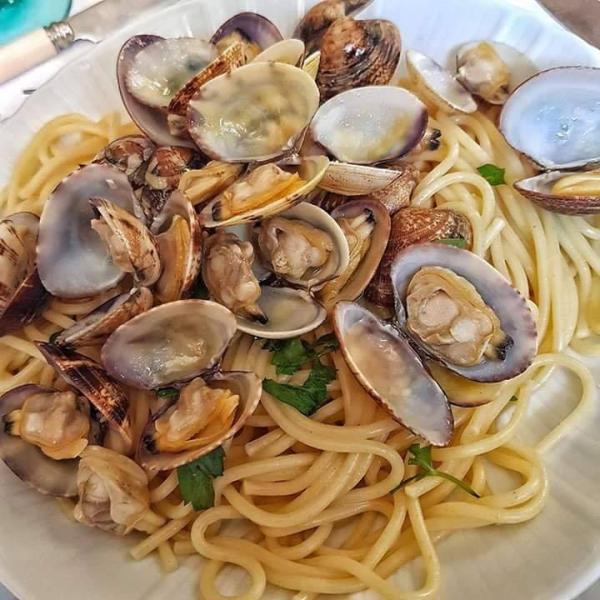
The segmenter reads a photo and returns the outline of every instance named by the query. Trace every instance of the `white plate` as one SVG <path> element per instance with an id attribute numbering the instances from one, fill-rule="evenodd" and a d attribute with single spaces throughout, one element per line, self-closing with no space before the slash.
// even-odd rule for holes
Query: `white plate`
<path id="1" fill-rule="evenodd" d="M 439 546 L 443 577 L 443 600 L 561 600 L 573 598 L 600 576 L 600 412 L 597 406 L 584 422 L 546 457 L 551 483 L 551 494 L 543 514 L 524 526 L 506 526 L 455 534 Z M 198 559 L 192 560 L 174 574 L 163 576 L 154 557 L 137 564 L 126 557 L 126 542 L 65 520 L 52 500 L 42 498 L 23 485 L 2 465 L 0 469 L 0 579 L 22 600 L 103 600 L 107 598 L 157 600 L 171 597 L 184 600 L 196 597 Z M 96 117 L 120 107 L 114 72 L 115 58 L 122 41 L 134 33 L 207 36 L 225 19 L 241 10 L 257 10 L 277 23 L 288 35 L 308 4 L 300 0 L 187 0 L 146 17 L 65 68 L 57 77 L 34 94 L 15 117 L 0 128 L 0 182 L 5 181 L 19 150 L 46 120 L 61 113 L 76 111 Z M 494 39 L 514 45 L 541 67 L 575 64 L 600 66 L 600 54 L 567 32 L 543 14 L 519 8 L 513 0 L 377 0 L 366 14 L 395 20 L 403 34 L 404 46 L 424 51 L 441 61 L 447 61 L 451 50 L 460 43 L 477 39 Z M 553 426 L 576 396 L 569 379 L 560 376 L 536 396 L 523 438 L 531 442 Z M 419 561 L 397 575 L 404 589 L 420 585 Z M 288 594 L 273 592 L 268 598 L 288 598 Z M 600 382 L 600 363 L 592 365 Z M 360 599 L 375 598 L 373 594 L 359 594 Z"/>

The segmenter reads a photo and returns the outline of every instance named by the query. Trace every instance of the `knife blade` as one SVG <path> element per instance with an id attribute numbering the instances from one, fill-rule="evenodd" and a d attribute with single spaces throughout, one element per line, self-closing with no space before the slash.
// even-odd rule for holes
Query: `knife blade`
<path id="1" fill-rule="evenodd" d="M 80 39 L 96 43 L 101 41 L 111 33 L 122 27 L 137 17 L 146 10 L 160 3 L 164 6 L 171 3 L 160 0 L 104 0 L 66 20 L 54 23 L 26 35 L 7 45 L 0 48 L 0 84 L 55 56 Z"/>
<path id="2" fill-rule="evenodd" d="M 540 4 L 566 27 L 596 47 L 600 47 L 600 0 L 539 0 Z"/>

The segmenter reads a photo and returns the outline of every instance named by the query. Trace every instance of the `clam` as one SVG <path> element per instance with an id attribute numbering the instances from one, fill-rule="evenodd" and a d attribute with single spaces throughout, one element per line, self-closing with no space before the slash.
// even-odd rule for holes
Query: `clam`
<path id="1" fill-rule="evenodd" d="M 276 43 L 264 50 L 253 59 L 253 62 L 272 62 L 283 63 L 296 66 L 300 66 L 305 53 L 305 47 L 303 42 L 298 39 L 286 39 Z"/>
<path id="2" fill-rule="evenodd" d="M 375 274 L 366 290 L 366 298 L 379 306 L 392 307 L 394 303 L 394 294 L 390 277 L 391 267 L 398 254 L 406 248 L 412 245 L 451 239 L 469 249 L 472 242 L 472 234 L 470 222 L 460 213 L 450 210 L 409 207 L 402 209 L 394 214 L 391 221 L 391 230 L 388 244 Z"/>
<path id="3" fill-rule="evenodd" d="M 399 174 L 387 187 L 369 194 L 368 198 L 381 202 L 385 207 L 390 215 L 394 215 L 401 209 L 408 207 L 410 204 L 412 194 L 420 179 L 420 171 L 416 166 L 408 162 L 400 164 L 400 162 L 392 162 L 386 166 L 393 171 Z"/>
<path id="4" fill-rule="evenodd" d="M 344 232 L 334 219 L 319 207 L 303 202 L 286 211 L 264 220 L 257 227 L 257 240 L 261 255 L 267 267 L 277 276 L 294 285 L 311 290 L 318 290 L 328 281 L 347 271 L 349 260 L 349 248 Z"/>
<path id="5" fill-rule="evenodd" d="M 78 501 L 73 513 L 76 521 L 121 535 L 127 534 L 148 512 L 150 505 L 150 497 L 148 487 L 148 477 L 142 468 L 132 460 L 112 450 L 98 446 L 89 446 L 82 454 L 77 474 L 77 489 Z"/>
<path id="6" fill-rule="evenodd" d="M 118 138 L 110 143 L 95 157 L 94 162 L 109 164 L 124 172 L 127 176 L 131 184 L 134 188 L 138 188 L 144 185 L 145 174 L 148 162 L 155 150 L 155 144 L 148 138 L 142 135 L 131 135 Z"/>
<path id="7" fill-rule="evenodd" d="M 78 457 L 87 445 L 91 430 L 89 408 L 86 401 L 71 391 L 58 391 L 36 385 L 26 384 L 15 388 L 5 393 L 0 399 L 0 457 L 13 473 L 43 494 L 68 497 L 77 495 L 76 478 Z"/>
<path id="8" fill-rule="evenodd" d="M 363 292 L 374 275 L 382 258 L 389 239 L 391 223 L 390 217 L 382 204 L 375 200 L 367 199 L 356 199 L 345 203 L 332 211 L 331 215 L 340 226 L 347 240 L 349 248 L 349 264 L 344 271 L 320 290 L 319 297 L 327 307 L 331 307 L 337 302 L 345 300 L 355 301 Z"/>
<path id="9" fill-rule="evenodd" d="M 525 299 L 488 263 L 469 251 L 436 243 L 427 243 L 409 247 L 398 254 L 391 268 L 391 280 L 395 298 L 397 320 L 404 332 L 424 355 L 439 361 L 449 369 L 468 379 L 485 382 L 495 382 L 511 378 L 521 373 L 531 364 L 536 352 L 537 336 L 534 319 Z"/>
<path id="10" fill-rule="evenodd" d="M 154 389 L 189 380 L 208 371 L 217 364 L 236 331 L 235 317 L 228 309 L 214 302 L 201 300 L 180 300 L 156 307 L 136 317 L 118 328 L 109 338 L 102 348 L 102 362 L 109 375 L 119 381 L 141 389 Z"/>
<path id="11" fill-rule="evenodd" d="M 167 113 L 166 108 L 173 94 L 186 83 L 186 79 L 169 88 L 165 104 L 161 101 L 156 100 L 165 106 L 151 106 L 141 101 L 130 91 L 131 79 L 130 73 L 132 65 L 136 64 L 136 57 L 140 54 L 148 52 L 154 53 L 153 46 L 159 42 L 163 44 L 168 41 L 158 35 L 137 35 L 126 41 L 119 53 L 117 61 L 117 77 L 120 94 L 124 105 L 131 118 L 142 131 L 157 144 L 164 145 L 183 145 L 194 148 L 193 142 L 187 137 L 174 136 L 170 131 L 167 122 Z M 216 49 L 212 47 L 211 58 L 207 55 L 200 63 L 195 63 L 199 70 L 206 64 L 216 56 Z M 155 66 L 157 70 L 168 68 L 169 63 L 160 58 Z M 154 67 L 148 64 L 151 74 Z M 138 95 L 142 95 L 141 91 Z"/>
<path id="12" fill-rule="evenodd" d="M 390 83 L 397 69 L 401 54 L 401 45 L 400 34 L 395 24 L 386 20 L 356 20 L 348 17 L 335 20 L 323 36 L 320 47 L 320 63 L 316 81 L 323 100 L 326 100 L 342 92 L 359 87 L 382 85 Z"/>
<path id="13" fill-rule="evenodd" d="M 337 20 L 347 16 L 355 16 L 361 11 L 371 4 L 373 0 L 324 0 L 311 8 L 304 16 L 295 29 L 293 35 L 294 38 L 302 39 L 305 43 L 307 53 L 311 53 L 319 49 L 322 37 L 332 24 Z"/>
<path id="14" fill-rule="evenodd" d="M 96 219 L 92 220 L 91 227 L 105 243 L 109 250 L 113 264 L 126 273 L 131 273 L 137 285 L 142 286 L 150 286 L 158 280 L 161 272 L 161 265 L 156 242 L 150 232 L 145 225 L 129 212 L 111 201 L 101 198 L 92 198 L 90 202 L 96 214 Z"/>
<path id="15" fill-rule="evenodd" d="M 4 335 L 20 328 L 32 321 L 43 308 L 48 295 L 39 278 L 36 268 L 36 244 L 38 236 L 39 221 L 38 217 L 30 213 L 16 213 L 0 221 L 0 301 L 0 335 Z"/>
<path id="16" fill-rule="evenodd" d="M 327 314 L 326 310 L 305 290 L 264 285 L 261 288 L 261 294 L 257 302 L 258 307 L 265 317 L 261 321 L 238 316 L 237 325 L 239 330 L 258 337 L 270 339 L 285 339 L 299 336 L 314 330 L 325 321 Z"/>
<path id="17" fill-rule="evenodd" d="M 349 90 L 336 96 L 323 104 L 314 117 L 311 126 L 312 137 L 335 157 L 339 161 L 360 164 L 371 164 L 390 160 L 404 155 L 414 148 L 424 136 L 427 126 L 428 114 L 425 105 L 412 93 L 402 88 L 389 86 L 371 86 Z"/>
<path id="18" fill-rule="evenodd" d="M 321 55 L 320 51 L 316 51 L 309 55 L 305 58 L 302 64 L 302 69 L 314 80 L 316 80 L 320 64 L 320 59 Z"/>
<path id="19" fill-rule="evenodd" d="M 37 264 L 40 278 L 46 289 L 53 295 L 66 298 L 90 297 L 115 286 L 124 277 L 124 272 L 110 260 L 110 251 L 90 225 L 95 215 L 89 200 L 96 197 L 107 200 L 132 213 L 136 200 L 126 174 L 111 165 L 91 164 L 77 170 L 62 181 L 45 203 L 40 220 L 37 254 Z"/>
<path id="20" fill-rule="evenodd" d="M 486 41 L 478 41 L 462 45 L 457 52 L 457 78 L 462 85 L 473 94 L 492 104 L 504 104 L 508 97 L 519 85 L 537 72 L 535 65 L 523 54 L 511 46 L 500 42 Z"/>
<path id="21" fill-rule="evenodd" d="M 57 346 L 74 347 L 90 346 L 102 344 L 109 335 L 119 326 L 152 307 L 153 299 L 152 293 L 147 287 L 133 288 L 130 292 L 118 295 L 104 303 L 88 315 L 79 320 L 75 324 L 61 332 L 53 341 Z"/>
<path id="22" fill-rule="evenodd" d="M 290 207 L 312 192 L 318 185 L 329 164 L 328 158 L 322 156 L 302 158 L 299 165 L 279 166 L 273 163 L 267 163 L 256 167 L 203 206 L 199 214 L 201 223 L 207 228 L 232 225 L 266 217 L 280 212 Z"/>
<path id="23" fill-rule="evenodd" d="M 408 72 L 412 82 L 424 96 L 428 100 L 443 110 L 466 113 L 471 113 L 477 111 L 477 104 L 468 90 L 448 71 L 428 56 L 414 50 L 408 50 L 406 57 Z"/>
<path id="24" fill-rule="evenodd" d="M 263 16 L 252 12 L 243 12 L 233 16 L 220 26 L 210 39 L 211 43 L 215 45 L 221 53 L 233 43 L 243 43 L 246 62 L 250 61 L 262 51 L 283 39 L 279 30 L 270 20 Z"/>
<path id="25" fill-rule="evenodd" d="M 453 418 L 447 398 L 437 383 L 427 372 L 409 343 L 392 325 L 381 320 L 365 308 L 355 303 L 341 302 L 336 305 L 333 314 L 334 329 L 340 343 L 340 348 L 348 365 L 360 383 L 375 400 L 397 421 L 435 446 L 443 446 L 449 443 L 453 430 Z"/>
<path id="26" fill-rule="evenodd" d="M 120 433 L 124 440 L 131 441 L 131 427 L 128 414 L 129 400 L 124 391 L 110 379 L 100 365 L 88 357 L 70 350 L 45 342 L 36 342 L 36 345 L 46 360 L 61 376 L 66 382 L 81 393 L 100 414 L 109 425 Z"/>
<path id="27" fill-rule="evenodd" d="M 194 206 L 200 205 L 216 196 L 234 183 L 241 175 L 245 168 L 243 164 L 235 163 L 229 163 L 217 161 L 212 161 L 200 169 L 192 170 L 188 171 L 182 175 L 179 184 L 178 189 L 191 201 Z"/>
<path id="28" fill-rule="evenodd" d="M 221 76 L 205 84 L 188 105 L 188 130 L 196 145 L 211 158 L 228 162 L 246 162 L 271 160 L 293 150 L 310 122 L 319 104 L 319 93 L 314 81 L 301 69 L 287 64 L 260 62 L 249 64 L 234 71 L 227 77 Z"/>
<path id="29" fill-rule="evenodd" d="M 567 171 L 553 171 L 545 173 L 516 182 L 514 186 L 521 194 L 547 210 L 558 213 L 572 215 L 600 214 L 600 172 L 594 171 L 580 172 L 576 173 Z"/>
<path id="30" fill-rule="evenodd" d="M 173 191 L 178 188 L 181 179 L 188 171 L 198 169 L 202 164 L 202 159 L 198 153 L 188 148 L 179 146 L 161 146 L 154 151 L 148 163 L 144 179 L 144 186 L 139 197 L 139 206 L 142 212 L 144 221 L 151 226 L 163 208 L 167 200 Z"/>
<path id="31" fill-rule="evenodd" d="M 207 238 L 204 244 L 204 258 L 202 266 L 202 277 L 212 299 L 229 308 L 234 314 L 242 316 L 250 320 L 265 320 L 265 316 L 257 304 L 261 291 L 260 284 L 252 269 L 254 261 L 254 249 L 252 243 L 248 241 L 243 241 L 233 233 L 221 229 Z"/>
<path id="32" fill-rule="evenodd" d="M 600 69 L 584 67 L 562 67 L 541 72 L 529 79 L 516 89 L 504 105 L 500 118 L 499 128 L 510 145 L 547 170 L 575 169 L 600 161 L 600 112 L 598 108 L 598 98 L 600 87 Z"/>
<path id="33" fill-rule="evenodd" d="M 146 427 L 140 443 L 137 457 L 141 465 L 150 471 L 172 469 L 190 462 L 214 450 L 236 434 L 255 410 L 260 400 L 262 388 L 260 379 L 253 373 L 245 372 L 221 372 L 204 379 L 197 377 L 181 389 L 177 398 L 169 402 L 153 415 Z"/>
<path id="34" fill-rule="evenodd" d="M 158 302 L 164 303 L 178 300 L 189 295 L 198 275 L 202 258 L 202 236 L 200 224 L 193 206 L 189 200 L 182 194 L 177 191 L 172 193 L 163 210 L 155 222 L 156 238 L 160 260 L 164 267 L 160 277 L 154 288 L 154 293 Z"/>

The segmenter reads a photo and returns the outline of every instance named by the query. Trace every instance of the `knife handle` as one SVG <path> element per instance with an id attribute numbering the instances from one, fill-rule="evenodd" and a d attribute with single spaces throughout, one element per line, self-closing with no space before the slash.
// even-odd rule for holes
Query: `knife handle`
<path id="1" fill-rule="evenodd" d="M 0 84 L 21 74 L 55 56 L 62 50 L 70 46 L 74 38 L 73 30 L 66 22 L 56 22 L 47 27 L 36 30 L 19 38 L 10 44 L 0 47 Z"/>

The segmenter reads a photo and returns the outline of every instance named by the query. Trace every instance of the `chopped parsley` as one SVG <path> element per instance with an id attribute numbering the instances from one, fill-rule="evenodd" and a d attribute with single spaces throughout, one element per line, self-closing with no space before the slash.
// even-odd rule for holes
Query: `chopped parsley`
<path id="1" fill-rule="evenodd" d="M 489 163 L 481 166 L 477 169 L 480 175 L 486 179 L 490 185 L 495 186 L 501 185 L 506 183 L 505 178 L 505 169 L 499 167 L 493 164 Z"/>
<path id="2" fill-rule="evenodd" d="M 180 491 L 184 502 L 192 504 L 194 510 L 200 511 L 214 506 L 214 491 L 213 482 L 214 478 L 221 476 L 224 470 L 223 464 L 224 458 L 224 452 L 221 446 L 209 453 L 188 464 L 178 467 L 177 473 Z"/>
<path id="3" fill-rule="evenodd" d="M 263 348 L 272 352 L 271 362 L 276 368 L 277 375 L 292 375 L 300 369 L 306 363 L 317 360 L 322 356 L 337 349 L 339 345 L 338 341 L 334 334 L 327 334 L 317 339 L 314 345 L 302 340 L 298 337 L 284 340 L 267 340 Z"/>
<path id="4" fill-rule="evenodd" d="M 443 239 L 435 240 L 439 243 L 463 249 L 466 247 L 466 240 L 465 240 L 461 238 L 447 238 Z"/>

